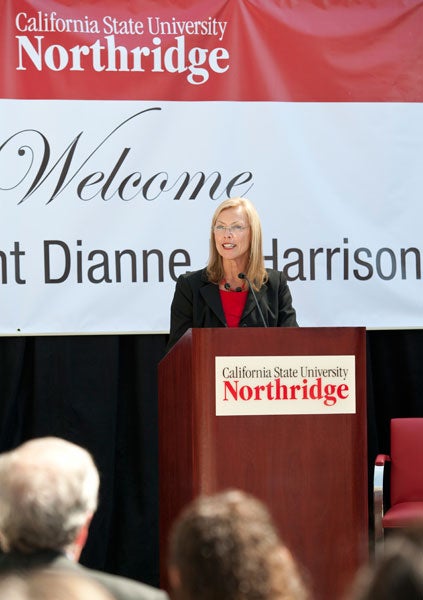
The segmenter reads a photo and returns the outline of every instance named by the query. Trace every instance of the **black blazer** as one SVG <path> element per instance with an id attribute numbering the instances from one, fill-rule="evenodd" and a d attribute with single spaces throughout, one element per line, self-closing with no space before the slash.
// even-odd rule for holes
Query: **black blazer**
<path id="1" fill-rule="evenodd" d="M 170 335 L 167 349 L 168 351 L 189 328 L 220 327 L 227 327 L 226 321 L 220 297 L 219 286 L 209 282 L 206 273 L 206 269 L 200 270 L 182 275 L 177 279 L 171 310 Z M 296 313 L 292 305 L 292 299 L 285 275 L 277 270 L 267 269 L 269 280 L 255 293 L 267 327 L 297 327 Z M 263 327 L 264 325 L 250 289 L 240 322 L 239 327 Z"/>

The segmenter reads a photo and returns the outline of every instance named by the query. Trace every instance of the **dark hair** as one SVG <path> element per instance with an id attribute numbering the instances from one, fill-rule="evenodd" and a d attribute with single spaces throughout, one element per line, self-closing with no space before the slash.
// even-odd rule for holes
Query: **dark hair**
<path id="1" fill-rule="evenodd" d="M 423 596 L 423 529 L 417 528 L 409 531 L 403 531 L 392 534 L 386 541 L 381 556 L 372 565 L 364 566 L 359 572 L 350 596 L 351 600 L 422 600 Z"/>

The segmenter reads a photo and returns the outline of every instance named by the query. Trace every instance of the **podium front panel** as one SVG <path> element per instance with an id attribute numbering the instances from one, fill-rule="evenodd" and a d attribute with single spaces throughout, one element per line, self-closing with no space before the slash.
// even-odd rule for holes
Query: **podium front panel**
<path id="1" fill-rule="evenodd" d="M 343 594 L 368 552 L 367 436 L 365 390 L 365 330 L 361 328 L 241 328 L 237 329 L 190 329 L 159 365 L 160 531 L 162 580 L 166 586 L 166 552 L 171 524 L 181 509 L 191 500 L 200 494 L 208 494 L 230 488 L 238 488 L 251 493 L 266 503 L 276 521 L 281 537 L 310 576 L 317 599 L 334 600 Z M 289 356 L 355 355 L 356 412 L 352 414 L 321 414 L 216 416 L 215 391 L 215 356 Z"/>

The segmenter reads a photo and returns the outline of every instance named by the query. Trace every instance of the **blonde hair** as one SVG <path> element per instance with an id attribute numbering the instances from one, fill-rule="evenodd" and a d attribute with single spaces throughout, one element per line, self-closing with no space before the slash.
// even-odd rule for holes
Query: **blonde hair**
<path id="1" fill-rule="evenodd" d="M 207 268 L 207 275 L 210 282 L 218 284 L 224 278 L 224 274 L 222 258 L 217 250 L 214 238 L 214 227 L 221 213 L 225 210 L 231 208 L 241 207 L 244 211 L 247 218 L 251 233 L 250 253 L 246 271 L 246 275 L 256 291 L 267 281 L 268 277 L 264 264 L 264 259 L 262 245 L 262 231 L 260 219 L 257 211 L 251 201 L 246 198 L 240 197 L 234 197 L 223 201 L 217 208 L 212 218 L 210 234 L 210 250 Z"/>

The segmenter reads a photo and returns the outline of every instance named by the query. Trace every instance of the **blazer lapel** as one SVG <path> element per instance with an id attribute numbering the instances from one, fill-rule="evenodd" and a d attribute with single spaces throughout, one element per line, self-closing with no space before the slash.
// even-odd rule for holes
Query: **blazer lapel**
<path id="1" fill-rule="evenodd" d="M 257 311 L 257 307 L 254 298 L 253 294 L 250 289 L 249 291 L 244 309 L 241 319 L 243 321 L 252 311 Z M 255 292 L 257 300 L 260 305 L 260 300 L 265 293 L 267 288 L 265 283 L 258 292 Z M 261 322 L 260 316 L 261 315 L 257 314 L 257 319 Z"/>
<path id="2" fill-rule="evenodd" d="M 200 292 L 205 302 L 209 308 L 224 326 L 226 326 L 226 321 L 222 305 L 220 298 L 219 288 L 216 284 L 208 283 L 200 288 Z M 209 324 L 212 326 L 212 323 Z"/>

